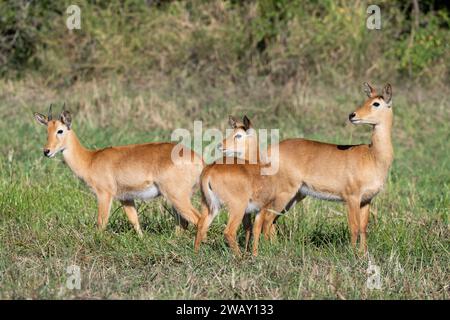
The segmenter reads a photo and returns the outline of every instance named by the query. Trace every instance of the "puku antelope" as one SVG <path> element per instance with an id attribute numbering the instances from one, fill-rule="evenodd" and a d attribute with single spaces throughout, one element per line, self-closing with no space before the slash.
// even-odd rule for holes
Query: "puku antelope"
<path id="1" fill-rule="evenodd" d="M 369 219 L 369 209 L 371 201 L 383 187 L 390 167 L 393 160 L 393 148 L 391 140 L 391 130 L 393 122 L 392 99 L 392 89 L 390 83 L 385 86 L 380 96 L 375 91 L 368 83 L 364 83 L 365 89 L 368 99 L 354 112 L 349 115 L 349 119 L 352 124 L 366 124 L 371 125 L 373 129 L 370 145 L 337 145 L 302 139 L 290 139 L 282 141 L 279 145 L 279 173 L 285 177 L 284 192 L 280 192 L 277 196 L 278 202 L 272 209 L 276 212 L 282 212 L 287 207 L 307 196 L 327 200 L 344 201 L 348 209 L 348 220 L 352 244 L 355 248 L 359 235 L 360 239 L 360 250 L 367 253 L 367 227 Z M 264 234 L 269 234 L 274 221 L 279 215 L 269 212 L 265 212 L 264 223 Z"/>
<path id="2" fill-rule="evenodd" d="M 63 109 L 58 119 L 52 119 L 51 104 L 47 116 L 37 113 L 33 115 L 40 124 L 47 126 L 47 142 L 43 150 L 45 156 L 51 158 L 61 152 L 66 163 L 78 177 L 85 181 L 95 194 L 98 202 L 98 228 L 103 231 L 106 227 L 113 198 L 120 201 L 129 220 L 138 234 L 142 236 L 134 199 L 149 200 L 161 195 L 172 204 L 177 214 L 181 215 L 180 225 L 185 228 L 188 222 L 196 225 L 199 218 L 199 213 L 192 205 L 190 199 L 195 187 L 198 183 L 200 174 L 203 168 L 203 160 L 193 151 L 184 147 L 180 149 L 179 155 L 190 155 L 190 157 L 183 157 L 183 161 L 174 161 L 171 156 L 176 144 L 172 143 L 149 143 L 110 147 L 97 150 L 90 150 L 83 147 L 72 128 L 72 118 L 69 112 Z"/>
<path id="3" fill-rule="evenodd" d="M 205 237 L 209 227 L 219 210 L 222 204 L 227 205 L 229 212 L 229 218 L 224 234 L 229 245 L 236 255 L 241 254 L 236 238 L 237 230 L 243 219 L 246 232 L 246 248 L 248 244 L 251 225 L 249 217 L 249 213 L 257 213 L 253 227 L 253 234 L 255 238 L 259 237 L 262 227 L 262 218 L 265 215 L 257 214 L 271 207 L 272 203 L 276 197 L 279 183 L 281 182 L 276 175 L 267 175 L 261 174 L 263 169 L 267 164 L 262 163 L 259 158 L 259 149 L 257 135 L 249 119 L 245 116 L 242 123 L 230 116 L 230 124 L 234 130 L 219 146 L 223 153 L 229 156 L 205 167 L 201 175 L 200 184 L 202 195 L 202 206 L 195 243 L 195 251 L 198 251 L 200 244 Z M 258 242 L 253 242 L 253 254 L 256 255 Z M 238 157 L 230 158 L 231 154 L 238 154 Z M 257 158 L 251 162 L 252 155 Z M 255 151 L 250 154 L 251 150 Z"/>

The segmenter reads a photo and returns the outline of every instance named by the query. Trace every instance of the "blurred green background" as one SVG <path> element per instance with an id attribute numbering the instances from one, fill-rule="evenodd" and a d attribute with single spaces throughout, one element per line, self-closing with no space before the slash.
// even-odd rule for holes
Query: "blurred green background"
<path id="1" fill-rule="evenodd" d="M 435 85 L 448 79 L 450 66 L 449 45 L 449 5 L 436 0 L 410 1 L 376 1 L 381 10 L 382 31 L 366 29 L 367 7 L 373 3 L 365 1 L 296 0 L 292 1 L 272 0 L 246 1 L 144 1 L 133 0 L 113 1 L 23 1 L 3 0 L 0 5 L 0 75 L 7 78 L 22 77 L 29 74 L 37 75 L 54 84 L 69 85 L 77 81 L 102 78 L 117 75 L 129 79 L 153 77 L 155 73 L 175 77 L 199 77 L 205 82 L 218 85 L 224 81 L 239 83 L 253 77 L 269 76 L 275 84 L 284 84 L 290 81 L 320 80 L 332 84 L 361 78 L 378 79 L 406 79 Z M 81 30 L 69 31 L 66 27 L 66 8 L 71 4 L 77 4 L 81 10 Z"/>

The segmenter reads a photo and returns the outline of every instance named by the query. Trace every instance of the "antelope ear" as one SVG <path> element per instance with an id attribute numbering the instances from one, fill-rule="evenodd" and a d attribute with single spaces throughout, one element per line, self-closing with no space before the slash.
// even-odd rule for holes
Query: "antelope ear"
<path id="1" fill-rule="evenodd" d="M 388 82 L 383 89 L 382 96 L 388 106 L 390 106 L 392 101 L 392 88 L 390 84 Z"/>
<path id="2" fill-rule="evenodd" d="M 363 87 L 364 87 L 364 91 L 369 98 L 371 98 L 375 96 L 376 94 L 375 89 L 372 87 L 366 82 L 364 82 Z"/>
<path id="3" fill-rule="evenodd" d="M 35 112 L 34 115 L 35 120 L 42 125 L 43 125 L 47 126 L 48 124 L 48 120 L 46 116 L 42 114 Z"/>
<path id="4" fill-rule="evenodd" d="M 229 124 L 231 128 L 235 129 L 237 126 L 238 120 L 234 117 L 230 115 L 229 116 Z"/>
<path id="5" fill-rule="evenodd" d="M 60 121 L 67 126 L 68 130 L 72 129 L 71 128 L 71 126 L 72 118 L 70 112 L 69 112 L 65 110 L 60 114 Z"/>
<path id="6" fill-rule="evenodd" d="M 243 119 L 243 122 L 245 131 L 246 131 L 251 128 L 252 128 L 252 124 L 249 118 L 245 115 Z"/>

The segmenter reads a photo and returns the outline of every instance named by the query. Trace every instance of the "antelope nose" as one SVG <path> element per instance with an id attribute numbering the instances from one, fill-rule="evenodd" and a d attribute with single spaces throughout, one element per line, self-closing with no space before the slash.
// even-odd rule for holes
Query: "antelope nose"
<path id="1" fill-rule="evenodd" d="M 356 115 L 356 113 L 354 112 L 350 114 L 349 115 L 349 120 L 352 120 Z"/>
<path id="2" fill-rule="evenodd" d="M 45 156 L 48 156 L 50 154 L 50 150 L 48 149 L 44 149 L 43 152 Z"/>

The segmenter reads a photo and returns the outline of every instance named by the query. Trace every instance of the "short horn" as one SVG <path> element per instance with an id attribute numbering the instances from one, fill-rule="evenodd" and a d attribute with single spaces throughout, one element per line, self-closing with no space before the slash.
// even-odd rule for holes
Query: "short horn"
<path id="1" fill-rule="evenodd" d="M 52 105 L 51 103 L 49 107 L 47 119 L 50 120 L 52 120 Z"/>
<path id="2" fill-rule="evenodd" d="M 65 107 L 66 103 L 64 101 L 62 108 L 63 113 L 65 111 L 66 111 Z"/>

